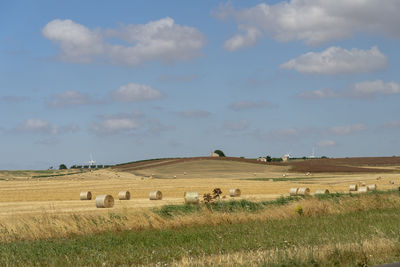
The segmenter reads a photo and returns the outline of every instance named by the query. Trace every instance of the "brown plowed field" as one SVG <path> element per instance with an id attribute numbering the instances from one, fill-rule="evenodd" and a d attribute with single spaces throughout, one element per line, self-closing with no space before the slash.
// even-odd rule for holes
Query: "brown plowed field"
<path id="1" fill-rule="evenodd" d="M 200 160 L 211 160 L 234 161 L 266 165 L 285 166 L 290 167 L 290 172 L 306 172 L 319 173 L 324 172 L 347 173 L 365 173 L 388 172 L 393 172 L 400 171 L 400 157 L 368 157 L 346 158 L 318 159 L 295 160 L 291 160 L 287 162 L 275 162 L 267 163 L 258 161 L 254 159 L 247 159 L 232 157 L 190 157 L 192 158 L 160 159 L 136 162 L 123 164 L 113 167 L 115 170 L 129 172 L 153 168 L 163 166 L 186 162 Z"/>

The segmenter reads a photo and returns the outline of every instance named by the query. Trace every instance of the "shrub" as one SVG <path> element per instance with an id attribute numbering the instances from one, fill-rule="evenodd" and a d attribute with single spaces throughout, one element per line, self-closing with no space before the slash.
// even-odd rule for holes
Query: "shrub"
<path id="1" fill-rule="evenodd" d="M 213 152 L 217 154 L 221 157 L 225 157 L 225 155 L 223 151 L 221 150 L 216 150 Z"/>
<path id="2" fill-rule="evenodd" d="M 60 164 L 59 166 L 59 170 L 62 170 L 67 169 L 67 166 L 64 164 Z"/>

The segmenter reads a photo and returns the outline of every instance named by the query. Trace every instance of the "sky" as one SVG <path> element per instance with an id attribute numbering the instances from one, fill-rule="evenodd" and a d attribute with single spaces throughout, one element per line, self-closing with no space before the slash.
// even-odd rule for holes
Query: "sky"
<path id="1" fill-rule="evenodd" d="M 400 76 L 400 41 L 400 0 L 359 0 L 217 1 L 213 0 L 191 1 L 176 0 L 166 1 L 16 1 L 0 2 L 0 161 L 0 169 L 44 169 L 61 164 L 87 164 L 91 155 L 97 164 L 113 164 L 151 158 L 205 156 L 219 148 L 228 156 L 242 157 L 281 156 L 288 153 L 294 157 L 311 156 L 313 149 L 316 156 L 341 157 L 399 155 L 400 147 Z"/>

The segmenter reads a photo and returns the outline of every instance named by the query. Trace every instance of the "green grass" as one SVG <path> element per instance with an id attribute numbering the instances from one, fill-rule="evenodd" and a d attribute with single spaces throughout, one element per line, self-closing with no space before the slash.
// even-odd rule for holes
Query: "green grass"
<path id="1" fill-rule="evenodd" d="M 157 214 L 165 218 L 171 218 L 174 216 L 181 216 L 187 214 L 192 214 L 197 212 L 201 212 L 203 207 L 211 211 L 216 212 L 230 213 L 235 212 L 255 212 L 264 209 L 269 206 L 278 205 L 285 205 L 293 201 L 297 201 L 303 198 L 302 196 L 296 197 L 285 197 L 281 196 L 281 197 L 275 200 L 258 202 L 249 201 L 244 199 L 240 200 L 218 201 L 197 205 L 186 204 L 180 205 L 165 205 L 160 208 L 153 208 L 152 211 Z"/>
<path id="2" fill-rule="evenodd" d="M 155 208 L 154 207 L 153 212 L 161 216 L 166 217 L 172 217 L 177 215 L 181 215 L 190 214 L 201 210 L 200 206 L 196 205 L 185 204 L 183 205 L 165 205 L 160 208 Z"/>
<path id="3" fill-rule="evenodd" d="M 282 254 L 278 259 L 280 266 L 291 266 L 301 264 L 305 266 L 324 266 L 331 265 L 342 266 L 346 265 L 355 266 L 364 264 L 371 265 L 386 262 L 400 260 L 400 245 L 399 240 L 400 218 L 400 207 L 390 209 L 362 211 L 344 214 L 311 217 L 297 216 L 290 219 L 263 221 L 253 221 L 243 224 L 222 224 L 214 226 L 202 226 L 163 230 L 147 230 L 139 232 L 130 231 L 107 233 L 51 240 L 42 240 L 30 242 L 17 242 L 5 244 L 0 244 L 0 266 L 13 265 L 63 266 L 67 265 L 82 266 L 91 266 L 142 265 L 157 264 L 162 265 L 189 255 L 193 257 L 241 252 L 246 253 L 261 250 L 274 250 Z M 375 237 L 395 239 L 396 249 L 378 257 L 370 258 L 363 255 L 362 241 Z M 303 255 L 294 255 L 290 256 L 285 252 L 289 249 L 304 248 L 311 248 L 310 254 L 304 259 Z M 332 244 L 332 250 L 323 260 L 317 257 L 319 247 Z M 355 243 L 354 251 L 350 253 L 338 250 L 334 247 L 342 243 Z M 267 265 L 272 263 L 265 259 Z"/>

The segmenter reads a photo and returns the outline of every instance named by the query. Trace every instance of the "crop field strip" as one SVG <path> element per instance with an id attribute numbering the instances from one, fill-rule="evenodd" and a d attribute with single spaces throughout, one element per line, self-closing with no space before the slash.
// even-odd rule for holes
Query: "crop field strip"
<path id="1" fill-rule="evenodd" d="M 264 204 L 271 207 L 261 208 L 261 212 L 267 212 L 264 217 L 260 217 L 260 203 L 245 202 L 242 206 L 233 203 L 237 210 L 219 212 L 215 210 L 211 213 L 206 210 L 196 208 L 188 212 L 183 210 L 184 206 L 176 206 L 175 212 L 182 207 L 182 211 L 164 220 L 173 222 L 177 220 L 183 224 L 179 227 L 155 229 L 148 228 L 126 231 L 118 227 L 129 221 L 129 215 L 109 213 L 107 217 L 97 222 L 98 228 L 104 225 L 112 226 L 109 231 L 87 235 L 31 241 L 18 241 L 0 245 L 0 265 L 94 265 L 161 265 L 165 264 L 178 266 L 243 265 L 256 265 L 271 264 L 337 266 L 375 265 L 399 260 L 400 248 L 398 233 L 400 226 L 400 197 L 398 192 L 377 192 L 359 196 L 334 195 L 321 198 L 289 199 L 280 202 Z M 210 223 L 202 225 L 194 224 L 190 218 L 201 217 L 204 212 Z M 299 214 L 292 209 L 300 204 L 305 213 Z M 276 214 L 276 208 L 283 209 L 286 213 Z M 84 228 L 84 220 L 77 219 L 76 223 L 81 223 Z M 187 216 L 188 224 L 182 222 Z"/>

